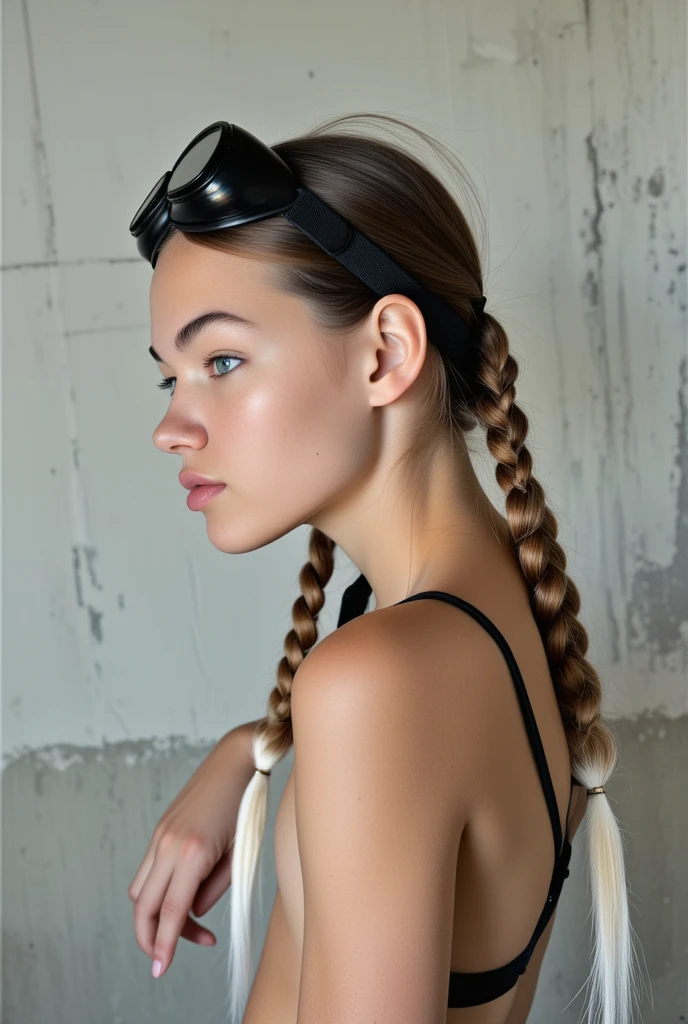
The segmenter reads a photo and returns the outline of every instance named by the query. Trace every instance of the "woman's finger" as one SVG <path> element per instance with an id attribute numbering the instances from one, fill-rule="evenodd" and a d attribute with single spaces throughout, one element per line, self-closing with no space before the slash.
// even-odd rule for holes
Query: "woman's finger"
<path id="1" fill-rule="evenodd" d="M 193 913 L 198 917 L 203 916 L 227 890 L 231 881 L 231 872 L 232 850 L 222 856 L 208 876 L 200 885 L 192 906 Z"/>
<path id="2" fill-rule="evenodd" d="M 202 945 L 212 946 L 216 944 L 216 937 L 213 932 L 206 928 L 189 916 L 183 926 L 181 931 L 180 936 L 192 942 Z"/>
<path id="3" fill-rule="evenodd" d="M 136 939 L 139 946 L 148 956 L 152 956 L 155 938 L 158 928 L 158 918 L 162 904 L 169 887 L 174 870 L 175 862 L 171 855 L 167 857 L 158 856 L 143 883 L 134 902 L 134 927 Z"/>
<path id="4" fill-rule="evenodd" d="M 207 850 L 201 841 L 188 837 L 180 848 L 173 874 L 159 905 L 159 916 L 157 930 L 153 942 L 154 976 L 159 977 L 163 975 L 171 963 L 174 956 L 177 942 L 201 883 L 209 873 L 211 865 Z"/>
<path id="5" fill-rule="evenodd" d="M 157 845 L 157 839 L 151 841 L 142 861 L 137 871 L 128 888 L 128 894 L 130 899 L 135 902 L 148 875 L 154 862 Z"/>

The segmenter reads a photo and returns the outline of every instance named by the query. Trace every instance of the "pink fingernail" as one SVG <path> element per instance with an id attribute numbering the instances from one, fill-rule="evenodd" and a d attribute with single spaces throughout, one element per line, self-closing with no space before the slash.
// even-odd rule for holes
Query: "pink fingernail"
<path id="1" fill-rule="evenodd" d="M 162 967 L 162 962 L 156 959 L 153 963 L 152 968 L 152 974 L 155 978 L 159 977 Z"/>

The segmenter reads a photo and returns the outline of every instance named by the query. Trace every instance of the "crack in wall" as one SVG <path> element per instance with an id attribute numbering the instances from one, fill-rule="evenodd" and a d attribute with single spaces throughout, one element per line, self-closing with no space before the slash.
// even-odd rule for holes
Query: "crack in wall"
<path id="1" fill-rule="evenodd" d="M 32 136 L 36 159 L 36 164 L 43 201 L 42 207 L 45 218 L 45 245 L 48 258 L 57 256 L 55 215 L 42 120 L 32 36 L 28 8 L 28 0 L 22 0 L 22 12 L 24 24 L 31 91 L 31 102 L 33 115 Z"/>
<path id="2" fill-rule="evenodd" d="M 52 259 L 40 261 L 29 261 L 17 263 L 0 264 L 0 271 L 20 271 L 37 269 L 88 266 L 101 264 L 114 265 L 134 263 L 139 264 L 144 262 L 141 256 L 136 257 L 102 257 L 82 258 L 69 260 L 65 259 Z"/>

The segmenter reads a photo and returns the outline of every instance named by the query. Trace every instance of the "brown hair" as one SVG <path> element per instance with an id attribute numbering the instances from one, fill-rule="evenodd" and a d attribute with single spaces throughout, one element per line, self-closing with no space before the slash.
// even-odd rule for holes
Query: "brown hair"
<path id="1" fill-rule="evenodd" d="M 403 455 L 411 472 L 414 456 L 432 447 L 442 434 L 466 435 L 480 424 L 496 464 L 496 478 L 506 497 L 506 514 L 515 553 L 532 592 L 532 609 L 545 649 L 569 747 L 574 776 L 588 788 L 605 784 L 617 763 L 615 737 L 601 716 L 601 680 L 587 656 L 588 633 L 579 619 L 580 593 L 566 571 L 566 555 L 557 540 L 557 522 L 534 475 L 533 461 L 526 443 L 528 419 L 515 400 L 518 367 L 502 324 L 486 310 L 471 376 L 446 363 L 433 345 L 429 328 L 427 357 L 431 362 L 432 389 L 412 445 Z M 437 175 L 406 149 L 380 137 L 383 130 L 412 126 L 388 115 L 354 114 L 331 118 L 305 134 L 272 146 L 303 183 L 469 321 L 472 301 L 484 293 L 481 260 L 474 236 L 458 203 Z M 185 236 L 197 244 L 270 261 L 276 285 L 307 301 L 315 323 L 325 335 L 344 336 L 366 318 L 379 296 L 280 216 L 215 232 Z M 595 829 L 588 827 L 596 958 L 591 977 L 591 1012 L 600 1005 L 610 1014 L 604 1021 L 629 1020 L 634 965 L 620 831 L 606 796 L 590 800 L 585 820 L 595 818 Z M 334 565 L 334 542 L 315 527 L 310 534 L 308 559 L 300 573 L 300 594 L 292 606 L 292 620 L 265 715 L 254 732 L 254 763 L 267 772 L 292 746 L 291 691 L 294 674 L 318 638 L 317 622 Z M 268 776 L 255 773 L 246 791 L 238 819 L 232 875 L 232 1004 L 235 1015 L 242 1012 L 250 974 L 250 898 L 265 821 Z M 465 202 L 480 213 L 474 190 L 449 150 L 419 128 L 411 129 L 457 172 L 464 184 Z M 356 120 L 373 125 L 375 137 L 350 128 Z"/>

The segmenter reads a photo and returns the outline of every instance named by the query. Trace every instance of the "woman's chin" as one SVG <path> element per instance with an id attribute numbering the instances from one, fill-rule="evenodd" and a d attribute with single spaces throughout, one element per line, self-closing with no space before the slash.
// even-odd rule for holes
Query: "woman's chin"
<path id="1" fill-rule="evenodd" d="M 264 523 L 262 529 L 256 529 L 256 516 L 249 514 L 243 517 L 234 516 L 231 522 L 219 516 L 207 515 L 206 520 L 207 537 L 216 549 L 228 554 L 238 554 L 247 553 L 265 547 L 289 533 L 303 521 L 278 524 Z"/>
<path id="2" fill-rule="evenodd" d="M 231 554 L 240 554 L 254 549 L 255 545 L 246 543 L 244 539 L 239 537 L 236 532 L 226 525 L 223 527 L 216 523 L 212 523 L 207 519 L 206 521 L 207 533 L 208 538 L 213 546 L 218 550 L 224 553 Z"/>

